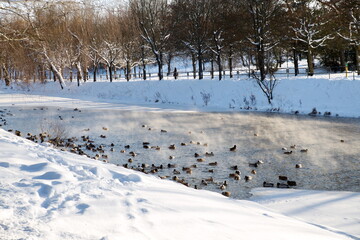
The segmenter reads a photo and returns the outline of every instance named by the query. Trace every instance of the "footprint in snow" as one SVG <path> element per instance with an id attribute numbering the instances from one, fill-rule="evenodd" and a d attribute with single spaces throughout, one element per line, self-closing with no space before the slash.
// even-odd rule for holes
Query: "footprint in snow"
<path id="1" fill-rule="evenodd" d="M 33 172 L 37 172 L 43 170 L 47 165 L 47 163 L 37 163 L 39 164 L 27 165 L 22 165 L 20 168 L 21 171 Z"/>
<path id="2" fill-rule="evenodd" d="M 48 172 L 44 173 L 45 174 L 38 176 L 32 178 L 34 179 L 50 180 L 52 180 L 60 179 L 61 178 L 61 174 L 60 174 L 56 172 Z"/>
<path id="3" fill-rule="evenodd" d="M 79 204 L 75 207 L 79 210 L 77 213 L 78 214 L 84 214 L 84 212 L 87 211 L 85 210 L 91 206 L 87 204 Z"/>

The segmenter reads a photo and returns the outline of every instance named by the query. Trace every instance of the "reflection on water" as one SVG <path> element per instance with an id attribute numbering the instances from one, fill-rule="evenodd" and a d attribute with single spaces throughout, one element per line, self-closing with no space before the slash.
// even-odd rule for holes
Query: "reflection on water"
<path id="1" fill-rule="evenodd" d="M 5 116 L 8 124 L 2 128 L 20 130 L 24 132 L 39 133 L 44 127 L 44 122 L 55 122 L 66 127 L 68 137 L 79 137 L 78 144 L 85 144 L 79 136 L 85 135 L 95 142 L 95 145 L 103 144 L 108 160 L 112 163 L 122 165 L 128 163 L 129 167 L 139 168 L 143 164 L 150 165 L 144 170 L 150 173 L 152 164 L 165 167 L 152 174 L 171 178 L 175 176 L 185 181 L 192 187 L 219 192 L 228 191 L 232 193 L 232 197 L 243 199 L 249 197 L 250 188 L 262 186 L 263 182 L 280 183 L 278 176 L 287 176 L 289 180 L 296 181 L 296 188 L 323 190 L 333 190 L 360 191 L 360 146 L 360 119 L 344 118 L 324 118 L 266 113 L 206 113 L 142 112 L 118 110 L 81 110 L 50 108 L 13 108 L 8 108 L 14 116 Z M 234 166 L 240 171 L 241 180 L 235 180 L 228 175 L 235 173 Z M 160 151 L 153 148 L 145 149 L 142 142 L 150 142 L 149 146 L 160 146 Z M 174 174 L 174 168 L 167 168 L 168 163 L 175 164 L 175 168 L 181 174 Z M 237 152 L 228 151 L 233 145 L 237 145 Z M 192 166 L 190 175 L 182 168 Z M 286 148 L 293 153 L 287 156 L 282 148 Z M 246 182 L 243 177 L 252 175 L 252 180 Z M 226 190 L 220 189 L 225 180 L 227 184 Z M 215 156 L 204 156 L 206 152 L 213 152 Z M 256 167 L 248 163 L 264 162 Z M 90 151 L 85 152 L 92 157 L 97 153 Z M 136 152 L 135 158 L 129 155 L 130 151 Z M 175 144 L 174 150 L 168 148 L 170 144 Z M 303 168 L 295 168 L 295 164 L 301 164 Z M 308 149 L 308 152 L 301 152 L 301 149 Z M 130 149 L 125 149 L 125 145 L 130 145 Z M 196 152 L 201 157 L 193 157 Z M 203 157 L 203 162 L 196 161 Z M 132 158 L 132 164 L 127 161 Z M 207 178 L 206 184 L 201 184 Z M 180 144 L 187 143 L 186 147 Z M 106 138 L 99 137 L 104 134 Z M 209 178 L 214 178 L 212 183 Z M 170 156 L 176 157 L 170 160 Z"/>

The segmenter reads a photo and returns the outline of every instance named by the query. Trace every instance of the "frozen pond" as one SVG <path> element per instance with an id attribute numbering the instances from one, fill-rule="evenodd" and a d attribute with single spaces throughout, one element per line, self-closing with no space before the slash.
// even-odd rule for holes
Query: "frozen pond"
<path id="1" fill-rule="evenodd" d="M 285 176 L 292 181 L 296 181 L 298 189 L 360 191 L 360 119 L 346 118 L 333 118 L 286 115 L 269 113 L 210 113 L 151 111 L 133 111 L 113 109 L 80 109 L 76 111 L 68 108 L 38 107 L 14 107 L 0 108 L 2 118 L 6 120 L 6 125 L 2 126 L 5 130 L 20 130 L 25 138 L 27 133 L 38 134 L 42 131 L 67 130 L 63 134 L 66 138 L 77 137 L 77 144 L 86 144 L 80 136 L 88 136 L 95 146 L 103 145 L 104 153 L 95 152 L 82 147 L 83 151 L 91 157 L 100 154 L 99 160 L 107 160 L 101 156 L 106 154 L 108 162 L 140 169 L 145 166 L 144 171 L 154 175 L 171 179 L 175 177 L 189 184 L 189 186 L 219 192 L 230 191 L 232 197 L 243 199 L 249 197 L 250 189 L 262 186 L 264 181 L 274 183 L 287 183 L 279 180 L 279 176 Z M 240 173 L 240 180 L 233 179 L 228 174 L 235 174 L 235 165 Z M 220 189 L 225 180 L 227 184 L 226 190 Z M 245 176 L 252 176 L 251 181 L 244 181 Z M 149 142 L 149 148 L 144 148 L 143 142 Z M 251 164 L 259 161 L 263 162 L 256 167 Z M 205 156 L 206 152 L 213 152 L 214 156 Z M 163 169 L 153 170 L 152 164 Z M 228 150 L 235 145 L 237 146 L 236 151 Z M 168 149 L 171 144 L 175 144 L 175 149 Z M 292 151 L 292 154 L 284 154 L 285 151 Z M 134 152 L 137 156 L 131 156 L 129 152 Z M 296 164 L 301 164 L 302 168 L 296 168 Z M 168 164 L 175 165 L 168 169 Z M 301 152 L 305 148 L 308 152 Z M 202 163 L 197 159 L 203 159 Z M 0 119 L 0 124 L 4 124 Z M 196 152 L 199 156 L 195 157 Z"/>

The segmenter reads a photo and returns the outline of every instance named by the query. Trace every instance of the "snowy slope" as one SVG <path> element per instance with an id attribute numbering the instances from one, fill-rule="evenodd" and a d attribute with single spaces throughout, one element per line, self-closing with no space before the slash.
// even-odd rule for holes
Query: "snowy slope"
<path id="1" fill-rule="evenodd" d="M 293 217 L 313 224 L 328 230 L 345 234 L 354 238 L 355 239 L 360 239 L 360 193 L 350 192 L 338 192 L 334 191 L 328 192 L 324 191 L 302 190 L 297 190 L 293 189 L 289 190 L 269 189 L 260 188 L 252 190 L 253 197 L 250 199 L 287 216 Z"/>
<path id="2" fill-rule="evenodd" d="M 44 145 L 38 145 L 1 130 L 0 132 L 0 239 L 195 239 L 264 239 L 327 239 L 353 239 L 345 234 L 327 230 L 271 211 L 254 202 L 233 200 L 211 192 L 194 190 L 172 182 L 162 180 L 116 166 L 85 158 L 69 153 L 59 151 Z M 344 201 L 340 203 L 343 208 L 352 208 Z"/>
<path id="3" fill-rule="evenodd" d="M 4 92 L 12 93 L 11 98 L 7 97 L 10 105 L 17 102 L 15 93 L 24 93 L 34 97 L 34 101 L 28 103 L 32 104 L 46 101 L 46 96 L 61 97 L 58 102 L 67 101 L 76 101 L 76 99 L 108 103 L 126 103 L 164 108 L 170 108 L 186 110 L 193 109 L 204 111 L 243 111 L 247 109 L 261 111 L 277 111 L 285 113 L 292 113 L 296 111 L 303 114 L 309 114 L 315 107 L 322 115 L 326 112 L 330 112 L 332 116 L 351 117 L 360 117 L 360 104 L 354 104 L 360 102 L 360 81 L 343 79 L 335 80 L 328 80 L 325 75 L 315 78 L 298 77 L 300 78 L 281 79 L 274 91 L 274 99 L 272 105 L 268 104 L 267 99 L 253 80 L 227 80 L 223 81 L 211 80 L 172 80 L 156 81 L 104 82 L 90 82 L 84 83 L 78 88 L 75 83 L 68 83 L 66 90 L 60 90 L 58 83 L 50 82 L 46 84 L 25 85 L 17 86 L 13 83 L 13 89 L 9 89 Z M 0 89 L 4 89 L 4 84 L 0 83 Z"/>

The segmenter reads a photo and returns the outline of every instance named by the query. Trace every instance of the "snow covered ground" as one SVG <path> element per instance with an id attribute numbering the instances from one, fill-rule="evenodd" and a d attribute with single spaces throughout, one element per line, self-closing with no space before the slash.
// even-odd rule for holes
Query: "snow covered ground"
<path id="1" fill-rule="evenodd" d="M 332 224 L 343 223 L 345 218 L 349 218 L 354 225 L 341 230 L 323 226 L 319 214 L 325 211 L 311 211 L 310 216 L 305 222 L 294 218 L 296 211 L 290 218 L 250 201 L 233 200 L 212 192 L 191 189 L 169 181 L 164 181 L 157 178 L 125 169 L 111 164 L 107 164 L 57 150 L 45 145 L 38 145 L 0 130 L 0 239 L 195 239 L 315 239 L 338 239 L 358 239 L 359 209 L 360 195 L 354 193 L 350 199 L 347 193 L 337 193 L 343 201 L 334 202 L 332 207 L 342 210 L 338 212 L 331 210 L 325 212 L 333 217 Z M 285 209 L 287 205 L 284 201 L 287 197 L 281 197 L 275 200 L 282 203 Z M 306 206 L 306 201 L 301 201 L 297 206 Z M 307 224 L 310 218 L 318 220 Z M 312 195 L 303 191 L 303 195 Z"/>
<path id="2" fill-rule="evenodd" d="M 18 85 L 14 84 L 12 89 L 8 89 L 7 93 L 13 93 L 7 104 L 15 104 L 23 98 L 15 93 L 31 95 L 31 99 L 27 100 L 30 105 L 45 101 L 47 96 L 56 97 L 50 101 L 59 104 L 71 101 L 76 104 L 76 100 L 83 100 L 101 102 L 105 104 L 122 103 L 158 108 L 204 111 L 244 111 L 248 109 L 260 111 L 278 111 L 284 113 L 293 113 L 297 111 L 303 114 L 309 114 L 315 107 L 322 115 L 326 112 L 330 112 L 332 116 L 349 117 L 360 117 L 360 104 L 355 104 L 360 102 L 360 81 L 348 79 L 342 77 L 329 80 L 326 74 L 310 78 L 304 77 L 280 79 L 274 91 L 274 99 L 272 105 L 268 104 L 267 100 L 253 79 L 237 79 L 220 81 L 216 80 L 176 80 L 148 81 L 134 80 L 129 82 L 119 81 L 111 83 L 107 82 L 90 82 L 84 83 L 79 87 L 74 83 L 68 83 L 66 88 L 61 91 L 58 83 L 50 82 L 43 84 L 28 85 L 22 84 Z M 0 87 L 4 88 L 2 82 Z"/>
<path id="3" fill-rule="evenodd" d="M 54 149 L 46 144 L 38 145 L 0 129 L 0 239 L 185 239 L 360 239 L 360 194 L 355 192 L 329 192 L 323 191 L 271 189 L 252 189 L 254 196 L 250 201 L 227 198 L 218 193 L 188 188 L 182 185 L 110 164 Z M 359 97 L 360 81 L 341 79 L 328 80 L 325 76 L 313 78 L 282 79 L 275 90 L 274 103 L 270 105 L 252 80 L 228 80 L 220 82 L 213 80 L 146 81 L 86 83 L 79 87 L 69 82 L 66 89 L 61 91 L 57 83 L 26 85 L 21 84 L 7 88 L 0 82 L 0 108 L 23 107 L 38 107 L 66 108 L 70 111 L 78 107 L 86 109 L 128 110 L 138 112 L 217 112 L 234 112 L 252 110 L 291 113 L 295 111 L 306 114 L 315 108 L 322 113 L 328 111 L 341 117 L 360 117 Z M 315 149 L 337 148 L 341 133 L 336 133 L 334 138 L 325 140 L 325 132 L 336 130 L 328 122 L 327 129 L 321 129 L 311 139 L 311 146 Z M 352 156 L 358 154 L 357 139 L 351 135 L 344 154 L 350 149 Z M 319 160 L 316 164 L 331 167 L 341 167 L 341 163 L 325 162 Z M 308 136 L 300 134 L 298 140 L 309 141 Z M 356 120 L 352 128 L 356 134 L 359 129 Z M 297 137 L 297 132 L 291 129 L 289 137 Z M 24 123 L 32 117 L 24 117 Z M 260 129 L 264 135 L 268 129 Z M 171 123 L 171 117 L 164 122 Z"/>

